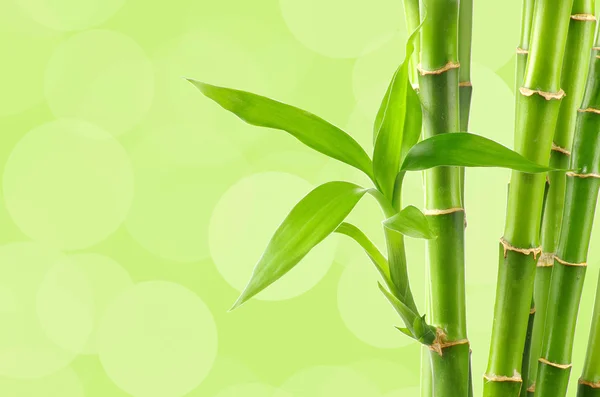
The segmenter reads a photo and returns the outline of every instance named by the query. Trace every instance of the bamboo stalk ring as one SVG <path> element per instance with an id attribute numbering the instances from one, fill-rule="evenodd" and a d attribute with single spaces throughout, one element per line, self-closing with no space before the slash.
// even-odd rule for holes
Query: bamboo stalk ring
<path id="1" fill-rule="evenodd" d="M 587 265 L 587 263 L 586 262 L 578 263 L 574 263 L 566 261 L 562 259 L 557 256 L 555 256 L 554 259 L 559 263 L 566 266 L 577 267 L 586 267 Z"/>
<path id="2" fill-rule="evenodd" d="M 539 90 L 535 90 L 525 87 L 521 87 L 519 90 L 522 95 L 529 97 L 537 94 L 547 100 L 560 100 L 567 95 L 561 88 L 558 92 L 547 92 Z"/>
<path id="3" fill-rule="evenodd" d="M 570 156 L 571 154 L 571 152 L 567 149 L 557 145 L 553 142 L 552 143 L 552 151 L 554 151 L 562 153 L 566 155 L 566 156 Z"/>
<path id="4" fill-rule="evenodd" d="M 581 377 L 578 381 L 579 384 L 587 386 L 594 389 L 600 389 L 600 381 L 598 382 L 593 382 L 587 381 L 582 378 Z"/>
<path id="5" fill-rule="evenodd" d="M 521 375 L 515 370 L 513 376 L 509 376 L 490 374 L 485 374 L 483 375 L 484 379 L 490 382 L 511 382 L 522 383 L 523 381 Z"/>
<path id="6" fill-rule="evenodd" d="M 529 54 L 529 50 L 524 49 L 519 47 L 517 47 L 516 52 L 517 55 L 525 55 Z"/>
<path id="7" fill-rule="evenodd" d="M 575 15 L 571 15 L 571 19 L 577 21 L 596 21 L 596 17 L 592 14 L 573 14 Z"/>
<path id="8" fill-rule="evenodd" d="M 537 267 L 550 267 L 554 266 L 554 262 L 555 254 L 553 253 L 545 253 L 543 251 L 539 258 L 537 263 Z"/>
<path id="9" fill-rule="evenodd" d="M 421 67 L 421 64 L 418 65 L 417 68 L 421 76 L 432 75 L 439 75 L 453 69 L 457 69 L 461 66 L 459 62 L 449 61 L 447 64 L 442 67 L 438 69 L 432 70 L 426 70 Z"/>
<path id="10" fill-rule="evenodd" d="M 542 252 L 542 247 L 525 248 L 521 248 L 515 247 L 508 242 L 503 236 L 500 240 L 500 242 L 503 246 L 504 250 L 504 257 L 506 258 L 508 251 L 511 251 L 523 254 L 524 255 L 528 255 L 533 254 L 535 260 Z"/>
<path id="11" fill-rule="evenodd" d="M 589 108 L 582 109 L 578 109 L 578 112 L 581 113 L 591 113 L 600 114 L 600 109 L 599 109 L 588 107 Z M 600 50 L 600 48 L 597 49 Z"/>
<path id="12" fill-rule="evenodd" d="M 572 172 L 568 172 L 567 171 L 566 176 L 572 177 L 583 178 L 600 178 L 600 174 L 594 173 L 586 173 L 584 174 Z"/>
<path id="13" fill-rule="evenodd" d="M 423 212 L 424 215 L 429 216 L 434 216 L 445 215 L 454 213 L 459 212 L 465 212 L 465 209 L 460 207 L 453 207 L 455 208 L 441 209 L 425 209 Z"/>
<path id="14" fill-rule="evenodd" d="M 556 368 L 561 369 L 568 369 L 572 367 L 572 364 L 563 364 L 555 363 L 545 359 L 546 358 L 539 358 L 539 362 Z"/>
<path id="15" fill-rule="evenodd" d="M 533 384 L 529 386 L 526 390 L 527 392 L 534 393 L 535 391 L 536 386 L 535 381 Z"/>

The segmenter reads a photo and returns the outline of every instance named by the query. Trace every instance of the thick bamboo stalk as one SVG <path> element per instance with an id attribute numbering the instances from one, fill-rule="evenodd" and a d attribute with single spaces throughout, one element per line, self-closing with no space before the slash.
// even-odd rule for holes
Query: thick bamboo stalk
<path id="1" fill-rule="evenodd" d="M 597 28 L 596 38 L 592 55 L 590 69 L 583 102 L 578 117 L 578 124 L 574 143 L 572 164 L 583 168 L 567 180 L 567 189 L 572 189 L 581 202 L 572 204 L 580 213 L 586 211 L 584 216 L 575 217 L 570 225 L 571 230 L 576 234 L 581 234 L 582 241 L 575 245 L 574 236 L 571 246 L 565 247 L 571 249 L 568 253 L 573 260 L 581 260 L 585 263 L 590 236 L 591 225 L 600 183 L 600 178 L 593 176 L 582 178 L 583 174 L 600 174 L 600 107 L 600 63 L 598 47 L 600 43 L 600 35 Z M 583 373 L 579 381 L 578 397 L 600 396 L 600 368 L 598 364 L 600 360 L 600 287 L 597 291 L 592 323 Z M 573 277 L 578 276 L 582 278 L 585 273 L 585 267 L 563 268 L 563 278 L 573 281 L 569 288 L 565 288 L 565 294 L 572 296 L 580 293 L 582 281 L 574 280 Z M 574 320 L 572 325 L 568 322 L 560 332 L 568 332 L 574 324 Z M 567 306 L 563 310 L 577 310 L 577 308 Z M 567 298 L 562 306 L 572 300 Z M 555 273 L 559 269 L 555 263 Z M 570 204 L 568 200 L 566 207 Z"/>
<path id="2" fill-rule="evenodd" d="M 484 397 L 507 397 L 518 396 L 522 385 L 521 369 L 537 259 L 540 253 L 540 232 L 545 176 L 529 174 L 513 171 L 511 177 L 505 231 L 499 249 L 500 259 L 489 360 L 484 380 Z M 564 94 L 560 87 L 560 79 L 572 5 L 572 0 L 537 0 L 534 7 L 530 48 L 523 84 L 517 95 L 517 110 L 515 132 L 515 149 L 522 155 L 539 164 L 549 164 L 551 147 L 561 100 Z"/>
<path id="3" fill-rule="evenodd" d="M 455 167 L 439 167 L 425 172 L 426 205 L 431 225 L 437 230 L 438 238 L 427 243 L 429 275 L 429 323 L 443 330 L 441 355 L 433 350 L 429 352 L 433 380 L 431 387 L 433 397 L 463 397 L 468 395 L 469 348 L 466 330 L 464 256 L 464 220 L 460 184 L 460 170 Z M 439 134 L 459 131 L 460 125 L 459 113 L 458 30 L 458 0 L 426 0 L 427 18 L 421 30 L 421 59 L 419 71 L 420 94 L 423 106 L 423 133 L 425 138 Z"/>
<path id="4" fill-rule="evenodd" d="M 568 167 L 576 121 L 577 109 L 580 105 L 589 63 L 589 51 L 592 45 L 594 28 L 594 0 L 574 0 L 563 64 L 561 86 L 567 95 L 562 102 L 553 141 L 550 163 L 553 167 L 564 169 Z M 542 225 L 541 240 L 543 254 L 538 262 L 534 292 L 537 305 L 536 322 L 534 326 L 534 334 L 532 342 L 532 353 L 529 365 L 530 377 L 527 387 L 531 390 L 535 390 L 538 362 L 542 349 L 542 340 L 544 336 L 544 330 L 554 326 L 552 322 L 548 323 L 547 314 L 547 304 L 550 310 L 556 309 L 552 306 L 552 297 L 548 302 L 548 292 L 553 271 L 554 257 L 559 239 L 561 228 L 565 201 L 566 181 L 564 172 L 549 172 L 548 179 L 549 183 L 547 199 L 545 205 Z"/>

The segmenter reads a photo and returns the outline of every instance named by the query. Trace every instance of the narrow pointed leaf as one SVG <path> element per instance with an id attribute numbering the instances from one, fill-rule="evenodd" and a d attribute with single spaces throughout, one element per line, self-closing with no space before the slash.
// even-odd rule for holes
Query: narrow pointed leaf
<path id="1" fill-rule="evenodd" d="M 344 222 L 334 232 L 349 236 L 357 242 L 364 250 L 367 255 L 371 260 L 383 278 L 387 285 L 391 285 L 391 279 L 389 265 L 388 261 L 380 251 L 362 231 L 354 225 Z"/>
<path id="2" fill-rule="evenodd" d="M 330 157 L 348 164 L 362 171 L 372 178 L 372 162 L 364 150 L 350 135 L 319 117 L 301 109 L 261 96 L 248 92 L 216 86 L 189 79 L 203 94 L 251 125 L 282 130 L 289 133 L 308 146 Z"/>
<path id="3" fill-rule="evenodd" d="M 407 153 L 409 148 L 417 142 L 420 133 L 422 116 L 419 98 L 410 85 L 409 76 L 409 61 L 414 49 L 414 41 L 417 37 L 419 28 L 411 36 L 407 42 L 405 59 L 395 73 L 389 86 L 377 116 L 375 124 L 376 134 L 373 161 L 374 175 L 379 186 L 386 197 L 391 198 L 393 194 L 396 175 L 399 171 L 403 156 Z"/>
<path id="4" fill-rule="evenodd" d="M 336 230 L 358 202 L 367 190 L 351 183 L 335 181 L 323 184 L 312 191 L 299 202 L 291 211 L 276 231 L 254 269 L 251 279 L 232 309 L 236 308 L 280 278 L 295 266 L 314 247 L 330 234 Z"/>
<path id="5" fill-rule="evenodd" d="M 434 231 L 431 227 L 427 218 L 420 210 L 413 206 L 408 206 L 394 216 L 383 221 L 384 227 L 410 237 L 426 239 L 434 239 L 437 237 Z"/>
<path id="6" fill-rule="evenodd" d="M 398 327 L 394 327 L 404 334 L 414 339 L 414 337 L 411 332 L 408 328 Z"/>
<path id="7" fill-rule="evenodd" d="M 478 135 L 469 133 L 451 133 L 437 135 L 422 141 L 412 147 L 404 160 L 402 167 L 402 171 L 416 171 L 428 169 L 439 166 L 489 167 L 496 167 L 507 168 L 527 173 L 537 173 L 551 171 L 553 168 L 537 164 L 529 160 L 518 153 L 496 142 Z"/>

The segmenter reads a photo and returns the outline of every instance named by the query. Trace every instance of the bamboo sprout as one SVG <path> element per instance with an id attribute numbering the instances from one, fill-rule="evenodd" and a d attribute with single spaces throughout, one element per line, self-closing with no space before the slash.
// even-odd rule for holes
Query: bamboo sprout
<path id="1" fill-rule="evenodd" d="M 484 397 L 505 397 L 518 396 L 522 385 L 521 369 L 530 309 L 537 258 L 541 251 L 539 240 L 545 178 L 541 175 L 527 174 L 514 171 L 511 175 L 505 232 L 500 244 L 500 259 L 489 360 L 484 380 Z M 571 0 L 536 0 L 534 8 L 530 47 L 523 83 L 517 95 L 517 109 L 515 131 L 515 150 L 527 158 L 542 165 L 548 165 L 551 147 L 561 100 L 564 94 L 560 87 L 560 80 L 572 4 Z"/>
<path id="2" fill-rule="evenodd" d="M 468 392 L 469 347 L 466 330 L 464 252 L 464 220 L 460 184 L 460 170 L 456 167 L 439 167 L 425 172 L 426 202 L 430 222 L 439 238 L 428 242 L 428 262 L 430 279 L 429 290 L 429 322 L 443 331 L 439 338 L 443 341 L 441 354 L 431 351 L 429 356 L 433 379 L 431 387 L 434 396 L 466 396 Z M 421 60 L 419 72 L 420 91 L 423 110 L 423 133 L 425 138 L 440 134 L 459 131 L 460 125 L 459 113 L 458 32 L 458 0 L 426 0 L 427 19 L 423 24 L 421 38 Z"/>
<path id="3" fill-rule="evenodd" d="M 581 16 L 594 16 L 594 2 L 590 0 L 574 0 L 563 64 L 561 84 L 567 95 L 562 102 L 553 141 L 550 163 L 555 168 L 564 169 L 568 167 L 576 120 L 577 109 L 580 104 L 589 63 L 589 51 L 593 42 L 594 23 L 593 19 Z M 544 337 L 544 330 L 553 326 L 553 322 L 546 319 L 547 313 L 547 304 L 552 311 L 552 298 L 548 299 L 548 291 L 550 287 L 555 255 L 562 225 L 566 225 L 562 219 L 565 200 L 566 181 L 564 172 L 555 171 L 549 172 L 548 179 L 549 183 L 542 224 L 541 241 L 543 254 L 538 262 L 534 292 L 537 319 L 534 325 L 534 333 L 532 343 L 532 353 L 529 364 L 530 379 L 525 383 L 530 391 L 535 390 L 538 362 L 542 349 L 542 341 Z"/>

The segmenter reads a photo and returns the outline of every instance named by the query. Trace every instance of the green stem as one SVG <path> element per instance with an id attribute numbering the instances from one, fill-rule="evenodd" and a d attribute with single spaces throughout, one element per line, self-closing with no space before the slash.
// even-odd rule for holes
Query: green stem
<path id="1" fill-rule="evenodd" d="M 553 172 L 550 176 L 548 203 L 555 213 L 545 213 L 544 224 L 550 223 L 545 231 L 551 238 L 542 238 L 543 250 L 556 255 L 553 268 L 548 295 L 541 356 L 542 362 L 538 363 L 535 396 L 565 397 L 571 368 L 549 364 L 570 365 L 575 327 L 585 272 L 585 267 L 565 265 L 565 263 L 581 263 L 586 262 L 593 217 L 600 181 L 596 178 L 580 178 L 567 176 L 562 172 Z M 570 151 L 573 140 L 572 158 L 569 168 L 576 169 L 595 170 L 600 151 L 596 149 L 599 141 L 595 140 L 597 123 L 584 113 L 577 113 L 579 104 L 584 108 L 597 106 L 594 95 L 597 76 L 590 74 L 583 103 L 581 97 L 588 68 L 595 21 L 571 19 L 563 69 L 562 84 L 568 94 L 561 106 L 554 139 L 555 145 Z M 572 15 L 594 15 L 594 2 L 590 0 L 576 0 L 573 5 Z M 552 155 L 555 159 L 554 163 L 564 168 L 568 167 L 568 155 L 555 149 Z M 562 221 L 556 221 L 560 215 Z M 553 195 L 560 196 L 554 200 Z"/>
<path id="2" fill-rule="evenodd" d="M 527 397 L 530 392 L 527 386 L 529 377 L 529 366 L 531 351 L 531 345 L 533 329 L 534 322 L 536 314 L 535 313 L 535 305 L 534 300 L 532 300 L 526 335 L 525 346 L 523 354 L 522 365 L 522 377 L 523 381 L 520 392 L 519 397 Z"/>
<path id="3" fill-rule="evenodd" d="M 418 27 L 420 23 L 420 11 L 419 0 L 404 0 L 404 8 L 407 31 L 409 34 L 415 31 Z M 414 43 L 415 49 L 410 61 L 410 67 L 409 78 L 412 84 L 418 84 L 418 75 L 417 66 L 419 61 L 420 45 L 420 39 L 417 37 Z"/>
<path id="4" fill-rule="evenodd" d="M 564 58 L 561 83 L 563 89 L 567 94 L 561 104 L 553 141 L 553 149 L 551 153 L 550 165 L 556 168 L 566 169 L 569 164 L 569 154 L 571 150 L 578 106 L 580 105 L 589 63 L 589 51 L 593 40 L 594 22 L 571 19 Z M 530 375 L 529 386 L 536 383 L 538 360 L 542 351 L 542 341 L 544 337 L 544 329 L 549 328 L 546 317 L 547 313 L 548 290 L 553 272 L 553 256 L 556 252 L 561 226 L 565 201 L 566 182 L 564 172 L 549 172 L 548 178 L 549 184 L 548 194 L 544 210 L 541 235 L 542 250 L 544 255 L 537 270 L 534 290 L 535 298 L 538 303 L 531 359 L 529 365 Z M 571 15 L 594 15 L 594 0 L 574 0 Z"/>
<path id="5" fill-rule="evenodd" d="M 522 384 L 521 369 L 533 289 L 537 258 L 540 242 L 540 232 L 545 176 L 529 174 L 513 171 L 511 177 L 505 230 L 499 253 L 500 259 L 489 360 L 484 385 L 484 397 L 511 397 L 519 395 Z M 536 0 L 534 7 L 530 48 L 522 86 L 517 95 L 517 109 L 515 129 L 515 150 L 525 157 L 539 164 L 549 165 L 550 152 L 561 100 L 560 79 L 572 5 L 572 0 Z"/>
<path id="6" fill-rule="evenodd" d="M 586 358 L 585 359 L 583 372 L 579 382 L 577 397 L 600 397 L 600 369 L 597 368 L 600 361 L 600 276 L 597 289 L 590 333 L 588 342 Z"/>
<path id="7" fill-rule="evenodd" d="M 461 0 L 459 11 L 459 42 L 458 46 L 460 67 L 459 72 L 459 89 L 460 111 L 460 132 L 468 132 L 471 103 L 473 87 L 471 81 L 471 55 L 472 33 L 473 11 L 473 0 Z M 461 197 L 464 204 L 465 178 L 465 169 L 463 166 L 460 170 Z"/>
<path id="8" fill-rule="evenodd" d="M 429 323 L 443 331 L 445 342 L 466 341 L 464 245 L 464 212 L 459 210 L 462 206 L 460 186 L 460 170 L 456 167 L 439 167 L 425 172 L 426 205 L 429 210 L 451 210 L 440 215 L 429 216 L 430 224 L 437 231 L 438 239 L 427 241 L 429 276 Z M 439 134 L 459 131 L 460 125 L 459 115 L 458 28 L 459 0 L 426 0 L 427 18 L 421 30 L 421 70 L 419 78 L 421 99 L 423 107 L 423 133 L 425 138 Z M 468 395 L 469 346 L 465 343 L 442 348 L 443 356 L 431 350 L 429 354 L 433 378 L 431 388 L 433 397 L 463 397 Z"/>

